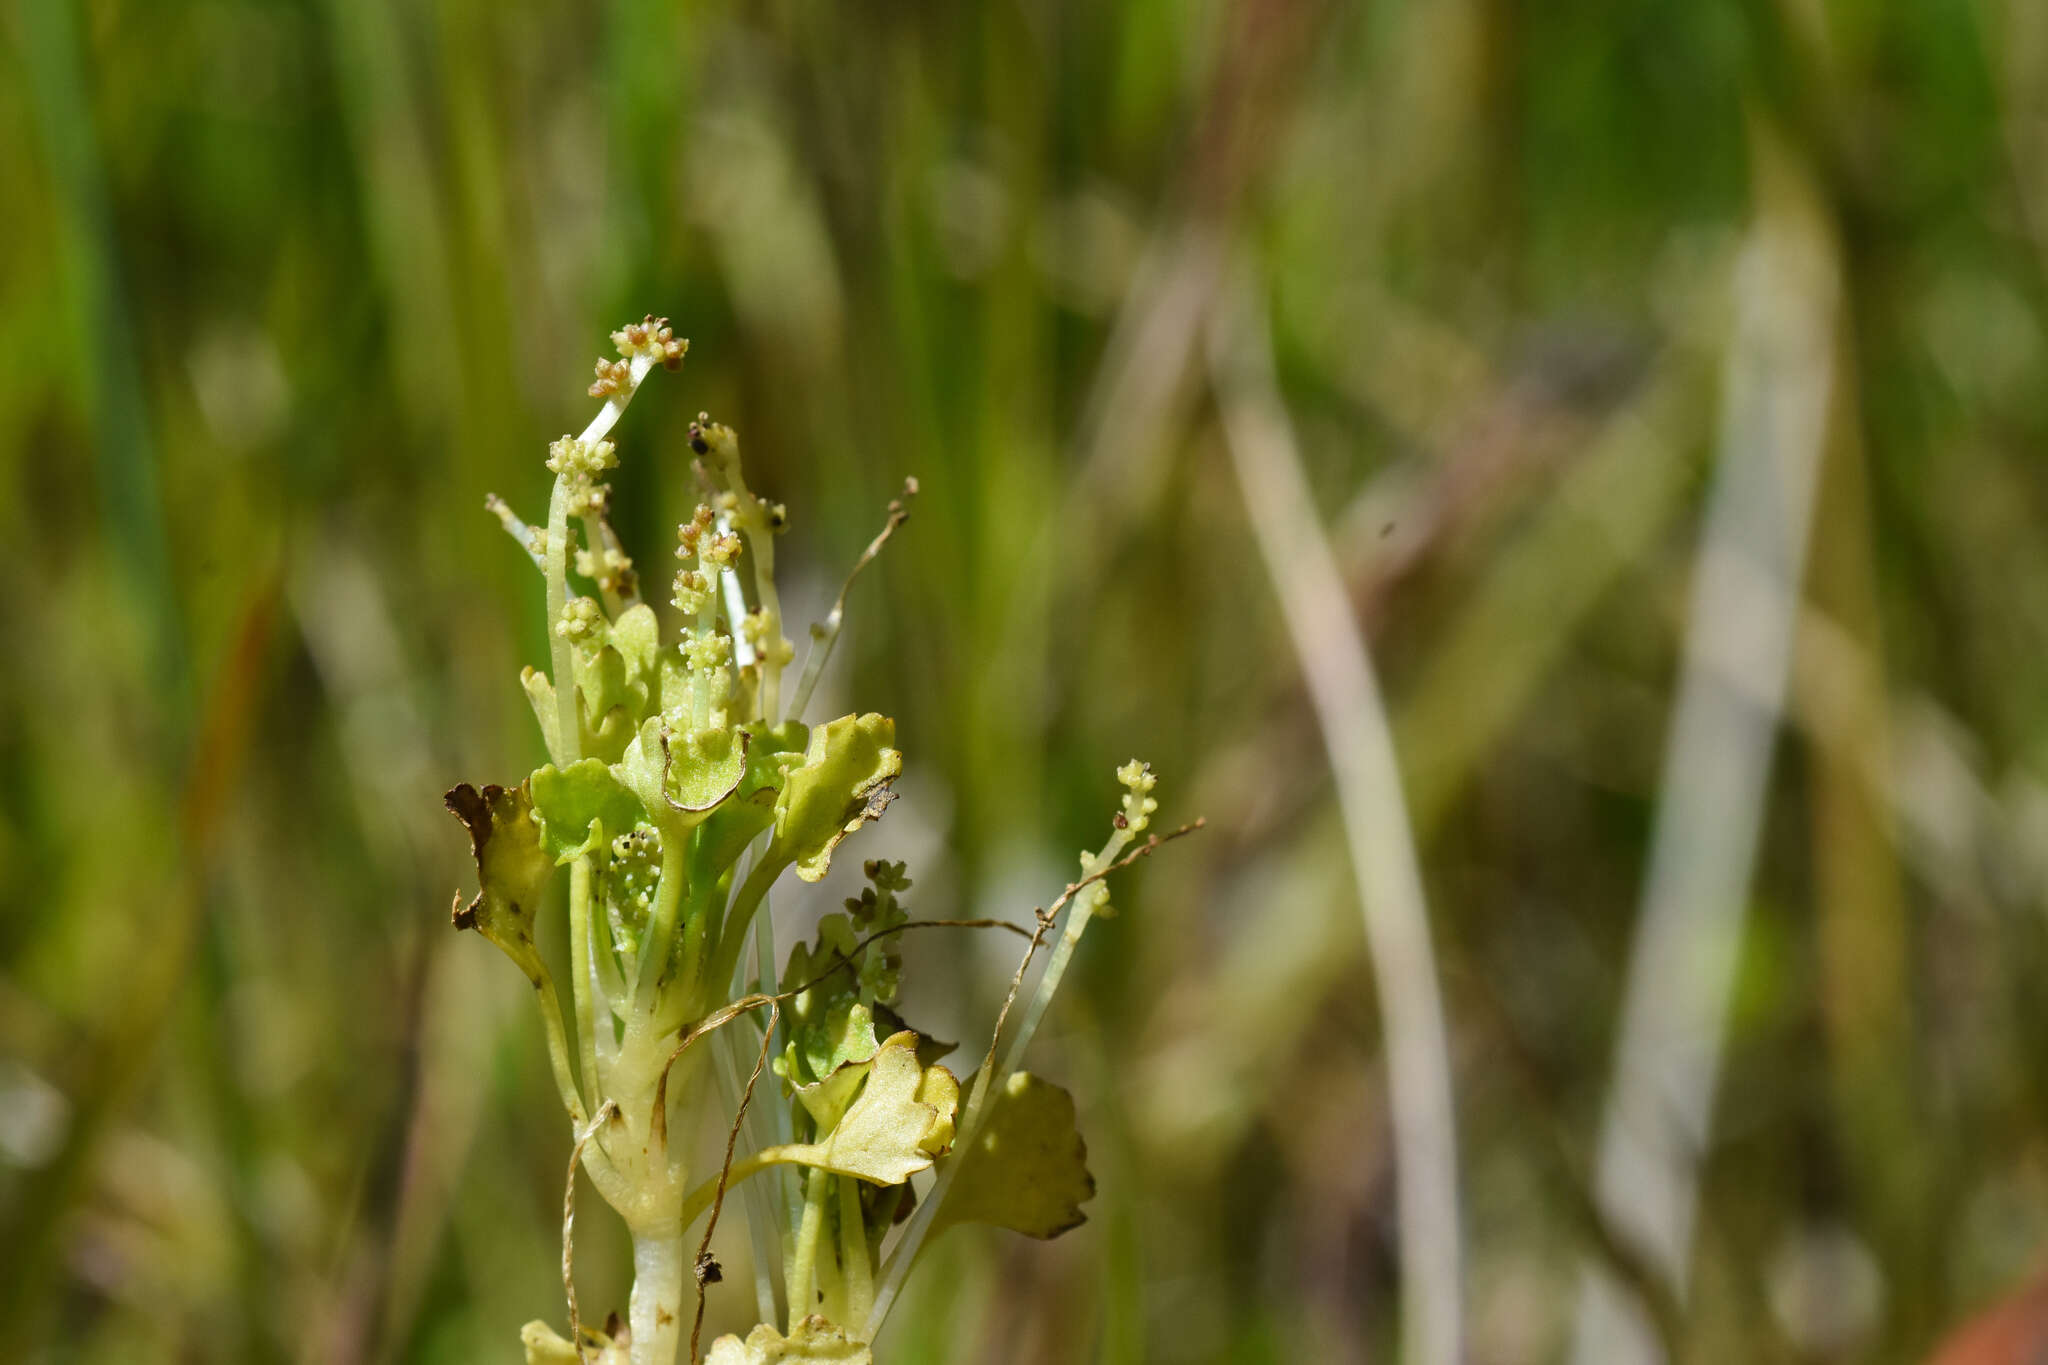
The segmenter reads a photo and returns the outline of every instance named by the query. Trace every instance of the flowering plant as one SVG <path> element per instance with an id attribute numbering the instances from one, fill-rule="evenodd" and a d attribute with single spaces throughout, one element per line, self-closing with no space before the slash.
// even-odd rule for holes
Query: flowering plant
<path id="1" fill-rule="evenodd" d="M 611 334 L 620 358 L 600 361 L 590 393 L 604 404 L 586 429 L 549 447 L 554 485 L 545 524 L 529 526 L 494 496 L 487 503 L 543 573 L 552 668 L 521 675 L 551 759 L 515 787 L 458 785 L 446 800 L 471 837 L 481 889 L 453 918 L 503 949 L 534 985 L 556 1085 L 572 1128 L 571 1195 L 578 1166 L 629 1228 L 635 1269 L 628 1319 L 596 1330 L 581 1323 L 574 1293 L 572 1203 L 565 1203 L 563 1260 L 570 1336 L 535 1321 L 522 1333 L 529 1364 L 674 1365 L 681 1343 L 684 1291 L 695 1282 L 694 1361 L 706 1286 L 722 1277 L 709 1243 L 728 1190 L 743 1188 L 754 1242 L 761 1326 L 712 1343 L 712 1365 L 871 1360 L 870 1343 L 928 1238 L 956 1222 L 988 1222 L 1046 1239 L 1077 1225 L 1093 1188 L 1069 1095 L 1017 1066 L 1088 923 L 1106 907 L 1105 876 L 1165 841 L 1149 835 L 1154 775 L 1136 760 L 1117 772 L 1126 791 L 1105 843 L 1034 924 L 908 918 L 904 864 L 866 862 L 867 888 L 776 967 L 767 896 L 786 871 L 817 882 L 842 842 L 884 813 L 902 766 L 891 718 L 863 712 L 808 726 L 801 718 L 839 632 L 846 592 L 817 627 L 796 685 L 775 580 L 775 540 L 788 516 L 747 486 L 735 433 L 701 415 L 688 432 L 704 500 L 679 528 L 671 598 L 681 630 L 668 638 L 608 517 L 613 427 L 653 368 L 679 369 L 689 344 L 653 316 Z M 1010 927 L 1030 941 L 983 1058 L 963 1080 L 940 1060 L 949 1052 L 897 1016 L 901 932 L 928 925 Z M 550 883 L 564 867 L 572 1027 L 536 939 Z M 733 1113 L 720 1168 L 693 1172 L 675 1129 L 707 1111 L 722 1085 Z M 1035 951 L 1050 939 L 1052 953 L 1013 1036 L 1002 1033 Z M 907 516 L 913 481 L 853 570 L 865 567 Z M 747 1113 L 771 1055 L 783 1102 Z M 693 1254 L 685 1242 L 700 1217 L 706 1223 Z"/>

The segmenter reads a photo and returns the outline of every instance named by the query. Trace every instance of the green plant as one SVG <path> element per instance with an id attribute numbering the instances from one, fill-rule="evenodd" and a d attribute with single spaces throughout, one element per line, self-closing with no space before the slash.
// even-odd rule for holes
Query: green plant
<path id="1" fill-rule="evenodd" d="M 785 699 L 785 672 L 794 660 L 775 587 L 774 541 L 787 515 L 748 489 L 734 432 L 700 415 L 689 436 L 706 499 L 680 528 L 672 597 L 681 637 L 668 645 L 608 517 L 604 474 L 618 463 L 610 431 L 651 369 L 679 367 L 688 345 L 654 317 L 612 334 L 621 359 L 600 362 L 591 393 L 605 404 L 583 434 L 554 442 L 547 465 L 556 475 L 545 527 L 528 527 L 494 496 L 488 503 L 544 573 L 553 668 L 521 677 L 552 760 L 515 787 L 456 787 L 446 801 L 471 835 L 481 891 L 453 917 L 501 947 L 534 984 L 560 1098 L 573 1127 L 572 1188 L 577 1164 L 628 1225 L 635 1270 L 628 1323 L 590 1331 L 577 1320 L 567 1212 L 563 1265 L 572 1319 L 567 1340 L 537 1321 L 523 1333 L 529 1363 L 586 1360 L 672 1365 L 681 1344 L 684 1290 L 695 1280 L 694 1360 L 705 1286 L 721 1275 L 708 1244 L 728 1189 L 747 1180 L 757 1265 L 781 1264 L 782 1292 L 758 1282 L 762 1326 L 712 1344 L 716 1365 L 777 1361 L 861 1361 L 927 1239 L 951 1224 L 978 1220 L 1049 1238 L 1079 1223 L 1093 1185 L 1067 1093 L 1016 1068 L 1084 931 L 1106 903 L 1105 876 L 1164 842 L 1145 833 L 1155 805 L 1151 770 L 1135 760 L 1117 773 L 1126 793 L 1104 846 L 1082 856 L 1082 875 L 1021 934 L 1030 941 L 979 1067 L 962 1082 L 939 1060 L 948 1052 L 896 1016 L 899 933 L 927 925 L 997 927 L 994 921 L 909 920 L 902 863 L 867 862 L 868 887 L 776 969 L 766 898 L 785 871 L 818 881 L 842 841 L 884 813 L 902 764 L 890 718 L 866 712 L 808 727 L 800 718 L 838 633 L 846 594 L 817 628 L 804 669 Z M 706 1112 L 717 1080 L 739 1091 L 722 1165 L 714 1174 L 688 1171 L 676 1127 Z M 535 937 L 555 869 L 569 869 L 566 915 L 573 1031 Z M 772 1053 L 784 1100 L 744 1156 L 737 1151 L 753 1091 Z M 997 1048 L 1035 950 L 1053 937 L 1052 955 L 1006 1051 Z M 906 517 L 914 480 L 854 569 L 856 575 Z M 747 1080 L 739 1029 L 698 1044 L 741 1020 L 759 1042 Z M 686 1241 L 699 1217 L 707 1221 L 693 1258 Z M 923 1171 L 934 1176 L 920 1199 L 908 1182 Z"/>

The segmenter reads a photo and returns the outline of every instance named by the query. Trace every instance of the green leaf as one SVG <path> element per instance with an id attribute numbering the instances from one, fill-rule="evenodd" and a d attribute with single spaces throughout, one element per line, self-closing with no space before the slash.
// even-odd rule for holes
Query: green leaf
<path id="1" fill-rule="evenodd" d="M 777 727 L 750 727 L 746 771 L 733 797 L 708 818 L 699 837 L 699 855 L 711 869 L 723 869 L 735 863 L 751 840 L 774 824 L 777 801 L 787 768 L 799 761 L 809 732 L 800 722 L 791 721 Z"/>
<path id="2" fill-rule="evenodd" d="M 642 801 L 619 780 L 605 763 L 596 758 L 585 758 L 558 771 L 552 764 L 540 768 L 530 778 L 533 806 L 539 818 L 541 847 L 561 866 L 650 820 Z"/>
<path id="3" fill-rule="evenodd" d="M 607 653 L 617 662 L 616 650 L 599 651 L 597 664 L 579 667 L 583 679 L 579 685 L 578 742 L 581 753 L 610 762 L 618 761 L 633 738 L 634 711 L 630 703 L 634 693 L 623 686 L 613 689 L 624 701 L 615 701 L 601 709 L 595 699 L 603 692 L 592 688 L 592 669 L 612 672 L 622 679 L 624 674 L 603 660 Z M 528 667 L 522 671 L 521 680 L 549 753 L 559 753 L 559 715 L 553 682 L 547 673 Z"/>
<path id="4" fill-rule="evenodd" d="M 469 831 L 479 879 L 480 891 L 467 907 L 456 908 L 452 920 L 458 929 L 474 928 L 511 957 L 536 982 L 543 972 L 534 944 L 533 928 L 539 904 L 553 870 L 553 860 L 541 846 L 528 784 L 512 789 L 490 784 L 481 791 L 465 783 L 446 793 L 445 804 Z"/>
<path id="5" fill-rule="evenodd" d="M 637 797 L 659 826 L 668 827 L 663 791 L 664 765 L 661 744 L 663 722 L 658 715 L 644 721 L 620 758 L 612 766 L 614 776 Z"/>
<path id="6" fill-rule="evenodd" d="M 641 602 L 622 611 L 618 619 L 602 626 L 596 638 L 577 647 L 579 700 L 583 724 L 592 742 L 586 742 L 585 752 L 616 762 L 641 721 L 652 712 L 661 692 L 659 622 L 651 607 Z"/>
<path id="7" fill-rule="evenodd" d="M 736 791 L 746 774 L 750 737 L 746 731 L 709 730 L 690 734 L 673 733 L 659 715 L 648 718 L 613 767 L 614 776 L 640 799 L 652 821 L 668 833 L 686 830 L 702 821 Z"/>
<path id="8" fill-rule="evenodd" d="M 817 1145 L 819 1159 L 813 1163 L 840 1174 L 851 1175 L 880 1184 L 897 1184 L 930 1165 L 932 1158 L 922 1145 L 940 1119 L 937 1106 L 917 1099 L 925 1077 L 916 1059 L 916 1035 L 902 1032 L 885 1041 L 870 1062 L 867 1083 L 830 1133 Z"/>
<path id="9" fill-rule="evenodd" d="M 933 1158 L 923 1145 L 941 1119 L 939 1104 L 919 1100 L 926 1077 L 916 1058 L 916 1035 L 902 1032 L 885 1041 L 865 1066 L 867 1079 L 858 1096 L 820 1142 L 771 1149 L 780 1160 L 809 1165 L 883 1185 L 897 1184 L 931 1165 Z"/>
<path id="10" fill-rule="evenodd" d="M 713 1342 L 704 1365 L 874 1365 L 869 1345 L 853 1339 L 825 1319 L 814 1315 L 799 1322 L 793 1336 L 786 1338 L 772 1326 L 756 1326 L 744 1341 L 733 1335 L 722 1336 Z"/>
<path id="11" fill-rule="evenodd" d="M 995 1224 L 1041 1239 L 1053 1238 L 1085 1221 L 1080 1205 L 1094 1195 L 1094 1181 L 1086 1166 L 1086 1147 L 1077 1129 L 1073 1100 L 1065 1089 L 1027 1073 L 1014 1073 L 1000 1093 L 989 1096 L 990 1109 L 971 1146 L 948 1159 L 963 1162 L 931 1226 L 933 1236 L 950 1225 L 972 1222 Z"/>
<path id="12" fill-rule="evenodd" d="M 646 713 L 648 687 L 631 675 L 626 658 L 611 642 L 592 650 L 580 646 L 576 652 L 582 754 L 610 763 L 618 761 L 633 738 L 640 717 Z M 615 638 L 616 626 L 606 632 Z"/>
<path id="13" fill-rule="evenodd" d="M 672 809 L 699 816 L 716 808 L 737 790 L 746 773 L 750 735 L 744 730 L 710 729 L 667 736 L 665 750 L 667 769 L 665 788 Z"/>
<path id="14" fill-rule="evenodd" d="M 822 1130 L 829 1130 L 841 1117 L 880 1046 L 875 1035 L 870 1011 L 850 995 L 826 997 L 814 1004 L 816 1018 L 806 1019 L 801 1008 L 813 993 L 807 991 L 791 1011 L 791 1040 L 775 1069 L 791 1083 L 796 1097 Z"/>
<path id="15" fill-rule="evenodd" d="M 932 1106 L 937 1113 L 934 1122 L 920 1142 L 921 1149 L 934 1157 L 945 1156 L 952 1147 L 956 1133 L 956 1122 L 961 1093 L 960 1084 L 943 1065 L 925 1065 L 916 1096 L 917 1102 Z"/>
<path id="16" fill-rule="evenodd" d="M 611 644 L 620 654 L 625 665 L 628 689 L 638 700 L 639 710 L 636 721 L 648 714 L 660 698 L 661 684 L 658 661 L 660 656 L 660 635 L 658 618 L 652 607 L 645 603 L 637 603 L 623 610 L 611 628 Z"/>
<path id="17" fill-rule="evenodd" d="M 552 681 L 546 673 L 528 666 L 521 671 L 521 681 L 543 736 L 545 746 L 550 754 L 558 753 L 559 715 Z"/>
<path id="18" fill-rule="evenodd" d="M 893 747 L 894 721 L 875 713 L 840 718 L 814 728 L 804 763 L 790 772 L 776 806 L 776 850 L 783 859 L 794 861 L 801 879 L 816 882 L 827 871 L 832 850 L 842 839 L 882 813 L 892 796 L 888 785 L 901 773 L 902 755 Z"/>

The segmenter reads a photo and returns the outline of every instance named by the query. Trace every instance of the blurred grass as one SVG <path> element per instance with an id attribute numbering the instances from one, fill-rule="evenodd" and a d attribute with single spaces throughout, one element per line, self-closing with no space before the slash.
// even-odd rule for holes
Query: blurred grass
<path id="1" fill-rule="evenodd" d="M 1275 299 L 1279 379 L 1388 687 L 1430 883 L 1456 1055 L 1475 1361 L 1555 1360 L 1589 1230 L 1587 1174 L 1662 748 L 1727 327 L 1731 253 L 1752 206 L 1746 120 L 1772 126 L 1818 182 L 1844 250 L 1837 389 L 1787 736 L 1772 785 L 1682 1337 L 1697 1360 L 1915 1360 L 1944 1326 L 2039 1267 L 2048 1220 L 2048 859 L 2048 469 L 2048 17 L 2029 3 L 1214 0 L 1210 3 L 509 7 L 382 0 L 17 0 L 0 11 L 0 534 L 12 589 L 0 602 L 0 1306 L 13 1358 L 39 1362 L 510 1360 L 519 1322 L 560 1313 L 553 1263 L 564 1141 L 518 982 L 444 927 L 465 854 L 439 792 L 521 772 L 538 751 L 515 672 L 544 651 L 532 572 L 479 506 L 486 490 L 536 508 L 545 439 L 582 423 L 587 366 L 619 318 L 666 311 L 694 341 L 689 364 L 638 402 L 623 432 L 628 541 L 652 555 L 689 499 L 680 428 L 702 407 L 739 428 L 766 489 L 791 504 L 794 601 L 822 606 L 905 473 L 923 481 L 917 516 L 858 594 L 827 700 L 896 714 L 912 773 L 874 848 L 914 856 L 923 913 L 1018 914 L 1053 891 L 1109 806 L 1111 767 L 1138 752 L 1161 771 L 1167 813 L 1207 814 L 1212 832 L 1138 872 L 1090 943 L 1039 1064 L 1077 1090 L 1102 1186 L 1086 1228 L 1044 1249 L 961 1235 L 912 1287 L 929 1316 L 890 1343 L 894 1360 L 1351 1361 L 1391 1349 L 1396 1277 L 1378 1029 L 1323 758 L 1224 460 L 1198 336 L 1229 252 L 1247 252 Z M 968 1032 L 999 995 L 999 954 L 914 944 L 912 1002 Z M 1847 1237 L 1878 1289 L 1839 1337 L 1791 1292 L 1819 1235 Z M 622 1298 L 621 1246 L 595 1204 L 582 1221 L 586 1304 Z M 731 1275 L 712 1324 L 739 1325 L 751 1296 Z"/>

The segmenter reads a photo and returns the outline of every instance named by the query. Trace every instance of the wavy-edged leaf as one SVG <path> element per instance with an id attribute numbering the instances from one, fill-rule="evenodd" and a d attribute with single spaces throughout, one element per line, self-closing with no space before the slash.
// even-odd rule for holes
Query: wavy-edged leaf
<path id="1" fill-rule="evenodd" d="M 628 1343 L 586 1326 L 585 1333 L 589 1343 L 582 1352 L 542 1321 L 532 1321 L 522 1329 L 521 1338 L 526 1353 L 526 1365 L 628 1365 L 630 1357 Z"/>
<path id="2" fill-rule="evenodd" d="M 701 817 L 716 808 L 737 790 L 745 776 L 751 737 L 746 730 L 710 729 L 669 735 L 664 742 L 665 775 L 664 790 L 672 810 Z"/>
<path id="3" fill-rule="evenodd" d="M 921 1145 L 939 1122 L 939 1106 L 918 1099 L 925 1075 L 917 1060 L 915 1034 L 901 1033 L 888 1038 L 865 1065 L 866 1083 L 835 1125 L 817 1143 L 789 1145 L 761 1154 L 774 1160 L 818 1167 L 878 1184 L 894 1185 L 929 1167 L 934 1159 Z"/>
<path id="4" fill-rule="evenodd" d="M 732 799 L 720 806 L 706 821 L 699 837 L 699 854 L 709 867 L 720 868 L 731 866 L 755 837 L 775 823 L 777 800 L 788 768 L 800 761 L 809 731 L 799 722 L 790 721 L 776 727 L 750 726 L 745 773 Z"/>
<path id="5" fill-rule="evenodd" d="M 822 1006 L 816 1019 L 806 1019 L 796 1009 L 792 1009 L 791 1040 L 775 1068 L 791 1085 L 797 1099 L 822 1130 L 828 1130 L 839 1120 L 879 1049 L 869 1009 L 851 997 L 842 996 L 814 1003 Z"/>
<path id="6" fill-rule="evenodd" d="M 1086 1220 L 1080 1206 L 1094 1195 L 1094 1181 L 1086 1166 L 1086 1147 L 1077 1129 L 1073 1099 L 1063 1088 L 1026 1072 L 1013 1073 L 1001 1092 L 989 1095 L 990 1110 L 970 1146 L 947 1159 L 963 1162 L 930 1228 L 933 1235 L 954 1224 L 973 1222 L 995 1224 L 1041 1239 L 1056 1237 Z"/>
<path id="7" fill-rule="evenodd" d="M 522 669 L 521 681 L 542 734 L 546 749 L 551 754 L 559 754 L 559 714 L 553 685 L 549 675 L 542 671 L 529 666 Z"/>
<path id="8" fill-rule="evenodd" d="M 658 618 L 652 607 L 645 603 L 636 603 L 622 611 L 611 627 L 610 640 L 625 664 L 627 685 L 639 708 L 636 720 L 648 714 L 660 698 L 661 682 L 658 662 L 660 655 L 660 635 Z"/>
<path id="9" fill-rule="evenodd" d="M 735 792 L 746 774 L 750 737 L 747 732 L 710 730 L 689 734 L 672 732 L 660 716 L 648 717 L 613 768 L 614 775 L 641 800 L 653 822 L 668 832 L 687 829 L 703 821 Z"/>
<path id="10" fill-rule="evenodd" d="M 650 820 L 642 801 L 619 780 L 610 767 L 597 758 L 585 758 L 560 770 L 549 764 L 536 771 L 529 780 L 533 807 L 539 819 L 541 848 L 560 866 Z"/>
<path id="11" fill-rule="evenodd" d="M 795 862 L 800 879 L 815 882 L 825 875 L 833 849 L 842 839 L 879 815 L 893 797 L 888 785 L 902 772 L 902 754 L 893 747 L 894 720 L 876 713 L 845 716 L 813 728 L 804 763 L 789 772 L 776 806 L 776 847 L 782 857 Z"/>
<path id="12" fill-rule="evenodd" d="M 869 1345 L 858 1341 L 823 1318 L 813 1315 L 798 1324 L 794 1334 L 787 1338 L 770 1325 L 755 1326 L 744 1341 L 730 1333 L 714 1341 L 704 1365 L 874 1365 Z"/>
<path id="13" fill-rule="evenodd" d="M 951 1150 L 956 1134 L 956 1118 L 961 1095 L 960 1084 L 945 1066 L 931 1064 L 925 1066 L 916 1095 L 917 1101 L 932 1106 L 937 1116 L 920 1143 L 921 1150 L 934 1157 L 944 1156 Z"/>
<path id="14" fill-rule="evenodd" d="M 452 920 L 458 929 L 474 928 L 511 957 L 530 978 L 538 980 L 542 970 L 534 944 L 533 928 L 539 904 L 553 870 L 553 859 L 542 849 L 528 784 L 513 789 L 491 784 L 480 791 L 466 783 L 445 794 L 444 803 L 469 831 L 479 879 L 479 892 L 466 907 L 456 908 Z"/>

